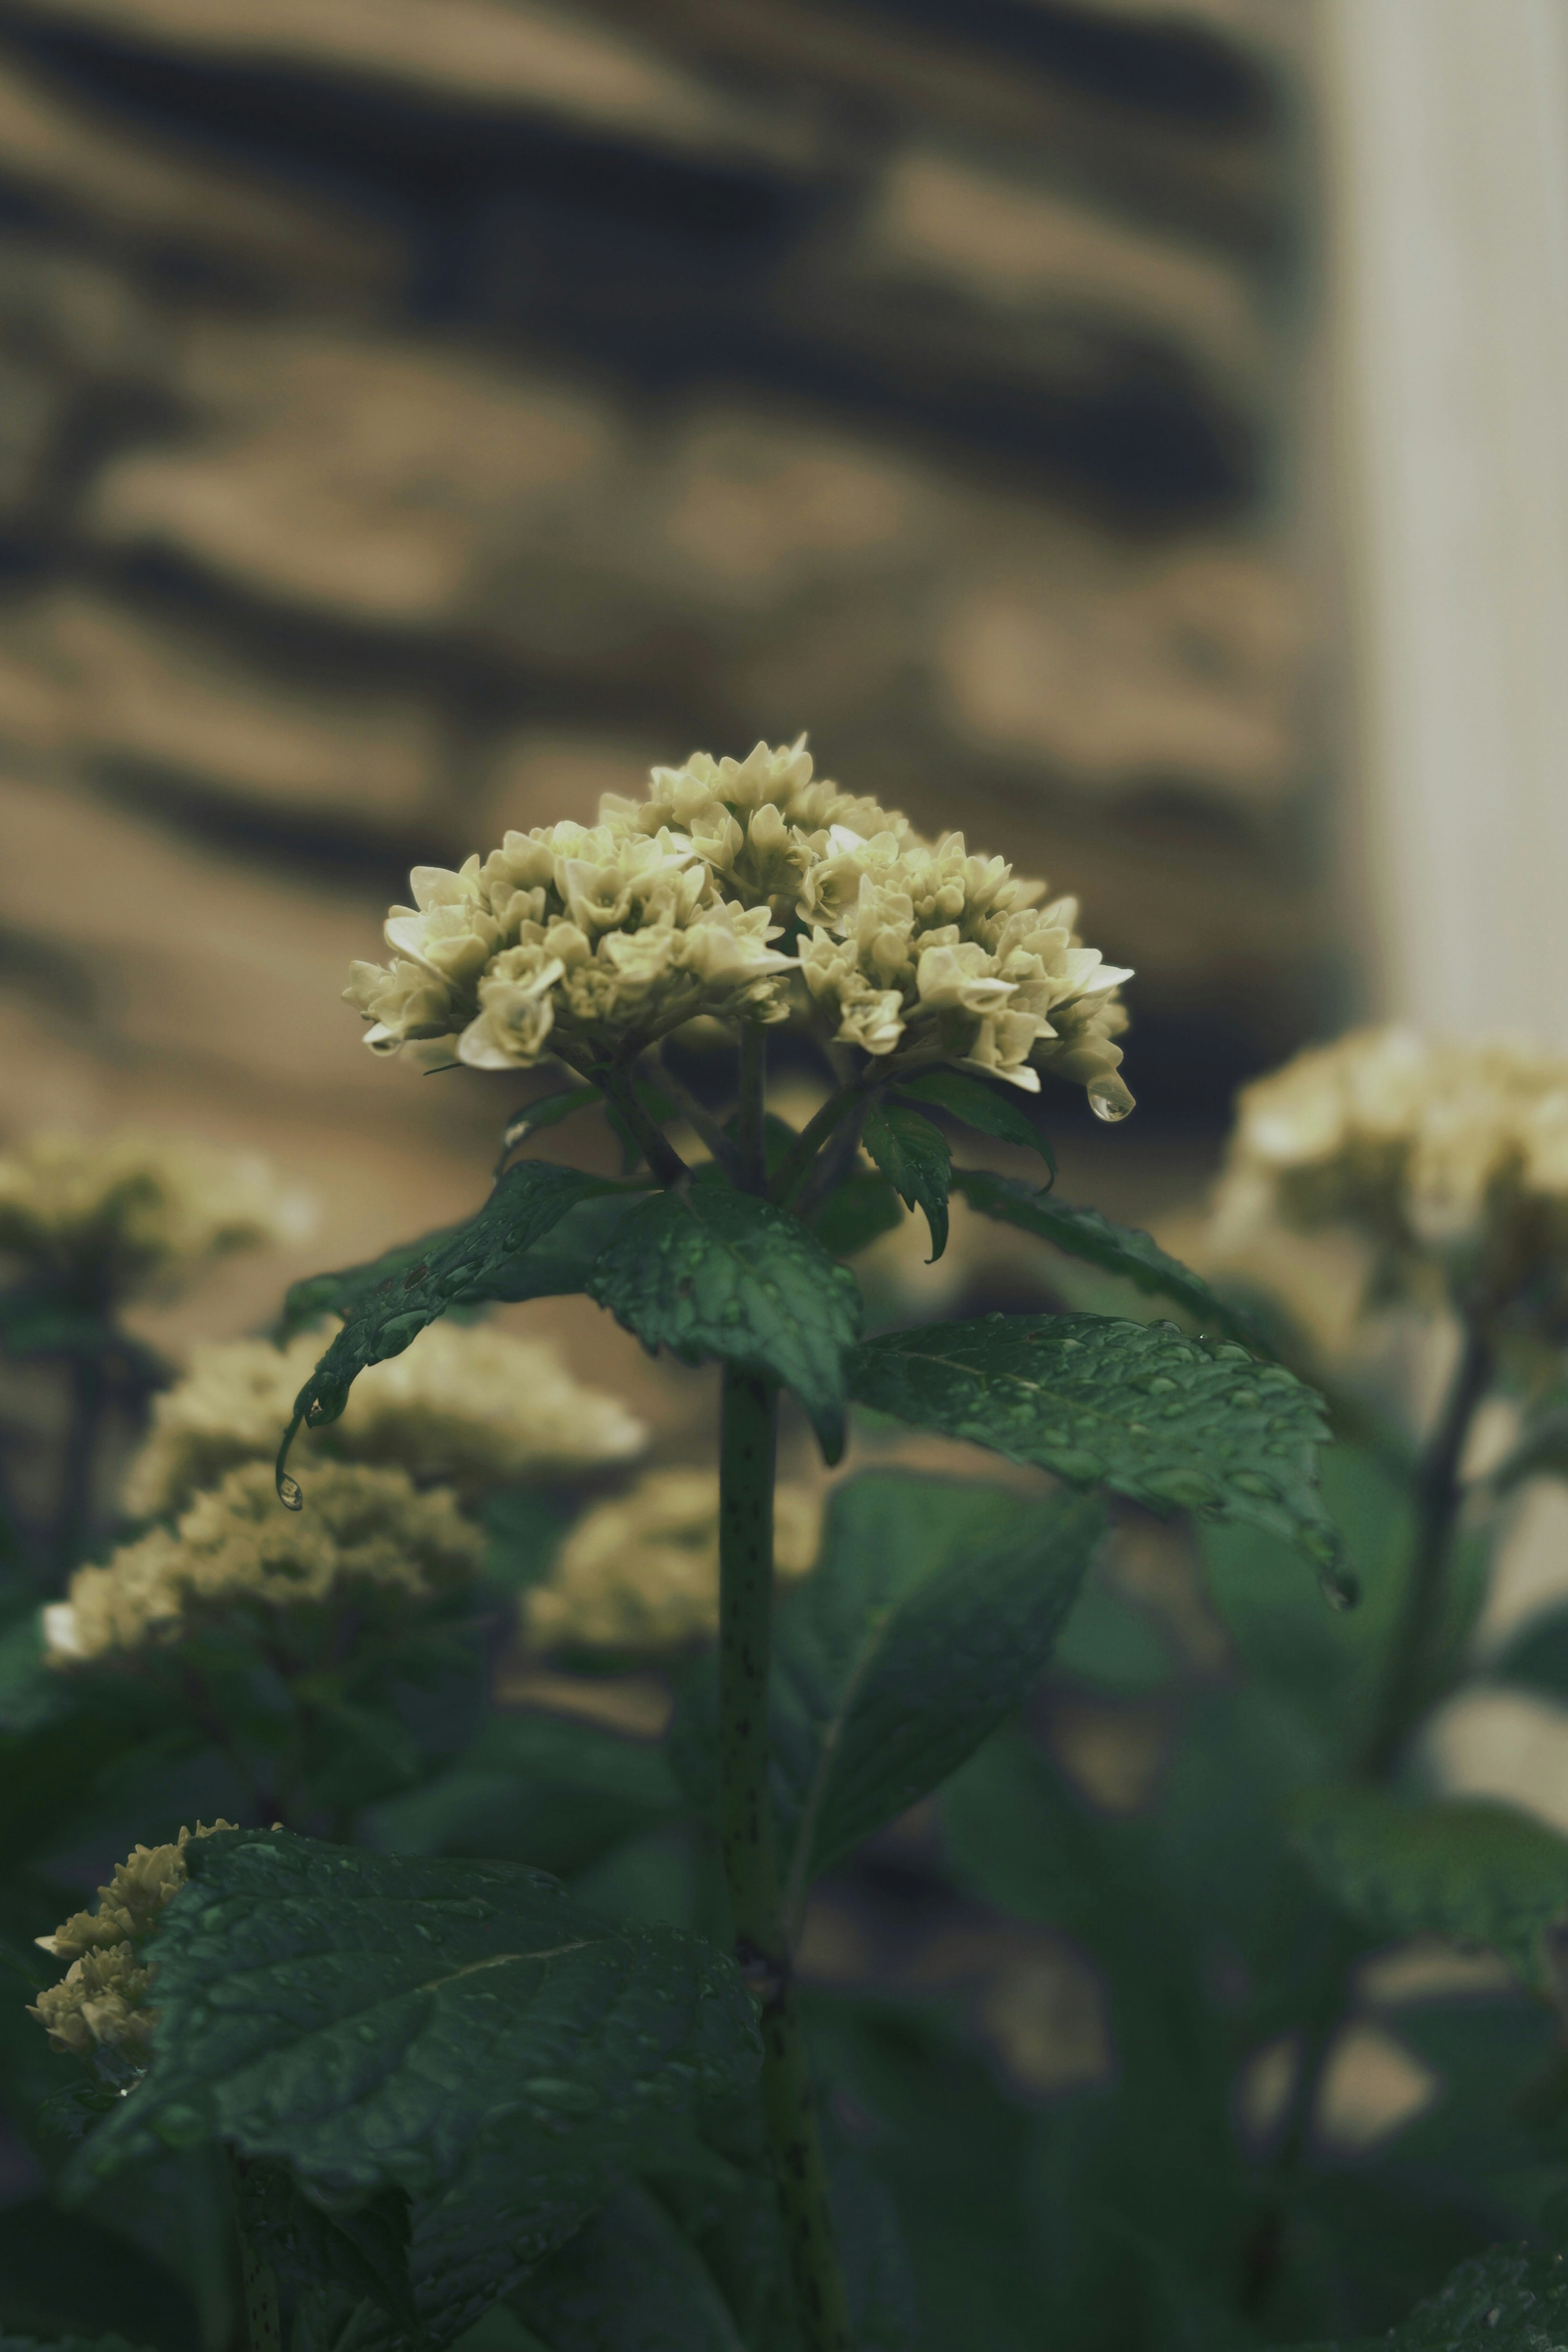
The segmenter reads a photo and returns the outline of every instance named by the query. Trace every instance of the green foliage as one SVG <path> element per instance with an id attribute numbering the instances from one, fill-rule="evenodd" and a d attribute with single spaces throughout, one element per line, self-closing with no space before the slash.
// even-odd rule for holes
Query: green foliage
<path id="1" fill-rule="evenodd" d="M 1460 2265 L 1439 2290 L 1405 2322 L 1376 2340 L 1377 2352 L 1550 2352 L 1568 2332 L 1568 2264 L 1562 2254 L 1519 2246 L 1500 2246 Z M 1296 2347 L 1296 2352 L 1374 2352 L 1374 2338 L 1356 2343 Z"/>
<path id="2" fill-rule="evenodd" d="M 868 1153 L 908 1208 L 920 1207 L 926 1217 L 932 1246 L 931 1263 L 941 1257 L 946 1248 L 948 1232 L 948 1198 L 952 1174 L 950 1152 L 940 1131 L 918 1113 L 894 1106 L 873 1106 L 865 1118 L 862 1140 Z"/>
<path id="3" fill-rule="evenodd" d="M 530 1296 L 521 1261 L 579 1203 L 613 1190 L 607 1182 L 551 1163 L 527 1161 L 503 1174 L 481 1211 L 412 1260 L 406 1248 L 344 1276 L 318 1277 L 314 1312 L 328 1303 L 346 1317 L 341 1328 L 296 1400 L 295 1423 L 319 1426 L 342 1414 L 354 1378 L 370 1365 L 402 1352 L 424 1327 L 451 1307 Z M 319 1294 L 327 1282 L 340 1286 L 330 1299 Z M 300 1286 L 289 1294 L 289 1310 Z"/>
<path id="4" fill-rule="evenodd" d="M 873 1474 L 859 1478 L 835 1495 L 818 1570 L 786 1597 L 778 1613 L 771 1712 L 775 1797 L 787 1833 L 788 1881 L 801 1894 L 826 1869 L 948 1777 L 1033 1685 L 1076 1594 L 1104 1523 L 1092 1502 L 1065 1498 L 1038 1503 L 983 1486 Z"/>
<path id="5" fill-rule="evenodd" d="M 582 1720 L 548 1715 L 492 1713 L 454 1768 L 415 1791 L 378 1808 L 363 1824 L 366 1841 L 380 1851 L 407 1854 L 454 1854 L 530 1862 L 565 1876 L 576 1875 L 616 1846 L 676 1814 L 680 1794 L 662 1750 Z"/>
<path id="6" fill-rule="evenodd" d="M 1104 1528 L 1103 1512 L 1086 1498 L 1029 1499 L 992 1486 L 866 1473 L 834 1494 L 818 1568 L 779 1602 L 769 1693 L 772 1800 L 779 1828 L 788 1907 L 797 1913 L 815 1878 L 947 1778 L 1019 1702 L 1038 1678 Z M 676 1763 L 693 1793 L 708 1802 L 716 1775 L 716 1704 L 713 1676 L 694 1677 L 672 1738 Z"/>
<path id="7" fill-rule="evenodd" d="M 732 2317 L 695 2247 L 646 2190 L 632 2186 L 621 2191 L 513 2294 L 510 2305 L 548 2352 L 746 2352 Z"/>
<path id="8" fill-rule="evenodd" d="M 1568 2080 L 1548 1955 L 1568 1914 L 1568 1841 L 1506 1806 L 1406 1795 L 1407 1752 L 1376 1782 L 1395 1650 L 1421 1610 L 1437 1697 L 1465 1677 L 1492 1536 L 1475 1509 L 1432 1541 L 1433 1467 L 1395 1443 L 1322 1446 L 1323 1409 L 1198 1279 L 1143 1234 L 983 1169 L 951 1169 L 946 1121 L 1053 1162 L 1017 1097 L 945 1068 L 897 1082 L 868 1068 L 832 1095 L 820 1159 L 779 1119 L 764 1122 L 769 1171 L 789 1160 L 799 1215 L 733 1189 L 735 1120 L 686 1101 L 713 1160 L 658 1191 L 531 1162 L 508 1170 L 476 1218 L 291 1292 L 288 1318 L 344 1320 L 299 1402 L 330 1420 L 356 1375 L 444 1311 L 584 1290 L 654 1350 L 735 1366 L 798 1395 L 832 1458 L 847 1401 L 1065 1481 L 870 1470 L 830 1490 L 821 1560 L 759 1614 L 767 1419 L 727 1470 L 726 1738 L 712 1649 L 499 1660 L 501 1609 L 547 1572 L 591 1482 L 526 1483 L 477 1503 L 489 1538 L 485 1590 L 405 1622 L 362 1608 L 181 1638 L 131 1677 L 44 1665 L 29 1557 L 0 1567 L 0 2116 L 47 2184 L 0 2212 L 0 2336 L 228 2352 L 239 2342 L 237 2235 L 277 2273 L 287 2352 L 822 2352 L 799 2290 L 800 2182 L 813 2168 L 839 2245 L 852 2352 L 1352 2352 L 1568 2342 L 1553 2221 L 1568 2195 Z M 862 1339 L 850 1256 L 918 1206 L 942 1255 L 950 1186 L 976 1210 L 1177 1307 L 1207 1332 L 1092 1315 L 997 1317 Z M 149 2072 L 53 2052 L 22 2006 L 59 1972 L 36 1943 L 118 1854 L 220 1811 L 256 1825 L 203 1841 L 149 1948 L 159 2020 Z M 1355 2032 L 1370 2024 L 1419 2072 L 1414 2104 L 1347 2135 L 1341 2105 Z M 103 1356 L 113 1317 L 11 1292 L 0 1344 Z M 1553 1607 L 1479 1670 L 1496 1683 L 1568 1699 L 1568 1612 Z M 1560 1466 L 1561 1393 L 1547 1389 L 1501 1481 Z M 602 1097 L 574 1084 L 514 1120 L 507 1149 Z M 1364 1606 L 1335 1612 L 1297 1567 L 1303 1549 L 1344 1598 L 1346 1550 L 1364 1576 Z M 1404 1946 L 1437 1938 L 1501 1952 L 1521 1979 Z M 672 1105 L 628 1063 L 606 1080 L 657 1123 Z M 806 2041 L 792 2083 L 777 2064 L 798 2010 Z M 722 1752 L 752 1809 L 716 1804 Z M 1192 1511 L 1197 1530 L 1152 1528 L 1143 1511 Z M 675 1175 L 643 1128 L 625 1150 Z M 858 1134 L 875 1165 L 838 1175 Z M 1092 1566 L 1114 1496 L 1116 1543 Z"/>
<path id="9" fill-rule="evenodd" d="M 636 2151 L 654 2143 L 695 2101 L 743 2088 L 757 2063 L 751 2008 L 729 1963 L 699 1941 L 669 1929 L 617 1929 L 572 1906 L 557 1883 L 537 1871 L 497 1863 L 396 1861 L 317 1844 L 282 1832 L 224 1833 L 193 1849 L 193 1885 L 167 1908 L 156 1941 L 160 2015 L 152 2074 L 86 2142 L 71 2166 L 79 2189 L 163 2148 L 222 2140 L 246 2158 L 279 2158 L 320 2203 L 366 2203 L 397 2190 L 413 2198 L 412 2279 L 422 2321 L 437 2342 L 448 2341 L 588 2216 Z"/>
<path id="10" fill-rule="evenodd" d="M 1148 1293 L 1169 1297 L 1207 1326 L 1229 1334 L 1255 1349 L 1259 1345 L 1252 1325 L 1218 1297 L 1203 1279 L 1158 1246 L 1146 1233 L 1113 1223 L 1095 1209 L 1058 1202 L 1047 1193 L 989 1171 L 966 1170 L 956 1172 L 953 1184 L 973 1210 L 1013 1225 Z"/>
<path id="11" fill-rule="evenodd" d="M 1236 1344 L 1186 1338 L 1172 1326 L 1075 1315 L 991 1318 L 874 1338 L 850 1359 L 850 1391 L 860 1403 L 1043 1467 L 1077 1486 L 1103 1485 L 1157 1511 L 1176 1507 L 1240 1520 L 1297 1542 L 1326 1575 L 1338 1575 L 1342 1546 L 1318 1493 L 1315 1454 L 1327 1436 L 1318 1399 L 1282 1367 L 1258 1365 Z"/>
<path id="12" fill-rule="evenodd" d="M 656 1194 L 627 1218 L 596 1265 L 588 1291 L 653 1351 L 664 1345 L 688 1364 L 714 1357 L 788 1387 L 800 1401 L 830 1463 L 842 1451 L 845 1391 L 844 1355 L 859 1336 L 862 1307 L 854 1280 L 792 1216 L 763 1201 L 713 1184 Z"/>
<path id="13" fill-rule="evenodd" d="M 409 2268 L 410 2213 L 407 2194 L 392 2188 L 357 2204 L 332 2209 L 308 2195 L 283 2163 L 264 2158 L 246 2166 L 238 2175 L 235 2202 L 238 2228 L 256 2254 L 292 2284 L 332 2289 L 353 2304 L 368 2301 L 402 2333 L 417 2335 L 421 2326 Z"/>
<path id="14" fill-rule="evenodd" d="M 1045 1160 L 1054 1179 L 1056 1169 L 1054 1153 L 1048 1139 L 1021 1110 L 1012 1091 L 989 1087 L 977 1078 L 956 1069 L 939 1067 L 899 1083 L 897 1092 L 922 1103 L 939 1107 L 965 1125 L 992 1138 L 1030 1150 Z"/>
<path id="15" fill-rule="evenodd" d="M 852 1171 L 828 1197 L 813 1219 L 811 1226 L 817 1237 L 832 1256 L 842 1258 L 852 1256 L 882 1234 L 899 1226 L 904 1214 L 895 1188 L 880 1171 Z"/>
<path id="16" fill-rule="evenodd" d="M 1378 1788 L 1324 1786 L 1301 1792 L 1291 1810 L 1296 1845 L 1324 1891 L 1377 1937 L 1391 1939 L 1428 1934 L 1498 1949 L 1526 1981 L 1548 1990 L 1551 1980 L 1542 1943 L 1546 1927 L 1568 1910 L 1568 1838 L 1501 1801 L 1459 1797 L 1411 1803 Z"/>

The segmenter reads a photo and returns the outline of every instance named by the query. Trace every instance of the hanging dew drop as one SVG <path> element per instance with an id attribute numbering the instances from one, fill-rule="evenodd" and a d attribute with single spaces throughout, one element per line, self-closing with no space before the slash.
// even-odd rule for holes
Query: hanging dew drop
<path id="1" fill-rule="evenodd" d="M 303 1498 L 302 1490 L 298 1481 L 290 1475 L 286 1474 L 279 1476 L 277 1483 L 277 1489 L 279 1500 L 287 1509 L 298 1512 L 303 1509 Z"/>
<path id="2" fill-rule="evenodd" d="M 1127 1089 L 1118 1081 L 1107 1081 L 1088 1088 L 1088 1100 L 1091 1110 L 1097 1118 L 1105 1123 L 1118 1123 L 1125 1118 L 1134 1107 L 1134 1100 Z"/>

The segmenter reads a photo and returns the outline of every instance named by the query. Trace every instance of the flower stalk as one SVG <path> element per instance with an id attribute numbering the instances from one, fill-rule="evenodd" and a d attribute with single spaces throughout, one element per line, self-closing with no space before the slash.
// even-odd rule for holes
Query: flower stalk
<path id="1" fill-rule="evenodd" d="M 1370 1777 L 1385 1780 L 1392 1770 L 1410 1732 L 1435 1697 L 1450 1634 L 1449 1564 L 1464 1493 L 1459 1470 L 1475 1415 L 1489 1389 L 1495 1367 L 1495 1351 L 1489 1334 L 1479 1321 L 1468 1322 L 1462 1349 L 1440 1417 L 1423 1452 L 1416 1477 L 1416 1527 L 1398 1622 L 1386 1655 L 1385 1677 L 1366 1751 L 1365 1768 Z"/>
<path id="2" fill-rule="evenodd" d="M 721 1422 L 720 1561 L 720 1681 L 721 1843 L 739 1966 L 759 2002 L 763 2045 L 763 2100 L 800 2321 L 810 2352 L 852 2352 L 849 2318 L 831 2217 L 827 2176 L 814 2113 L 778 1876 L 768 1787 L 768 1686 L 772 1597 L 773 1507 L 778 1393 L 770 1383 L 732 1367 L 725 1371 Z"/>
<path id="3" fill-rule="evenodd" d="M 722 1852 L 739 1967 L 759 2002 L 763 2046 L 763 2101 L 799 2317 L 809 2352 L 852 2352 L 848 2311 L 831 2221 L 827 2177 L 812 2101 L 778 1872 L 769 1791 L 768 1681 L 772 1601 L 778 1391 L 773 1384 L 740 1368 L 727 1365 L 723 1381 L 720 1441 L 720 1822 Z M 763 1061 L 760 1041 L 747 1053 L 743 1031 L 738 1139 L 742 1176 L 763 1184 Z"/>

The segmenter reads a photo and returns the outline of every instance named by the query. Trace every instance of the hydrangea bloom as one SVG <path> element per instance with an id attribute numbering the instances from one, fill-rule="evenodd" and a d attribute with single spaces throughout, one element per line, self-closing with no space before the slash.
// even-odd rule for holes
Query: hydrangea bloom
<path id="1" fill-rule="evenodd" d="M 437 1321 L 400 1355 L 371 1366 L 357 1379 L 342 1418 L 318 1433 L 300 1433 L 306 1454 L 400 1466 L 418 1483 L 447 1482 L 469 1500 L 503 1483 L 627 1458 L 645 1444 L 646 1429 L 617 1398 L 578 1382 L 549 1340 L 519 1339 L 492 1327 Z M 284 1350 L 258 1339 L 197 1346 L 185 1378 L 156 1400 L 150 1435 L 131 1467 L 125 1489 L 126 1508 L 133 1517 L 165 1517 L 241 1461 L 273 1460 L 297 1394 L 323 1349 L 322 1338 L 305 1332 Z"/>
<path id="2" fill-rule="evenodd" d="M 175 1280 L 222 1254 L 296 1237 L 308 1227 L 308 1213 L 301 1198 L 286 1195 L 265 1161 L 185 1139 L 129 1130 L 97 1138 L 68 1132 L 40 1132 L 0 1156 L 0 1252 L 14 1254 L 54 1276 L 127 1294 Z"/>
<path id="3" fill-rule="evenodd" d="M 52 1935 L 36 1939 L 44 1951 L 71 1963 L 65 1979 L 42 1992 L 28 2012 L 45 2027 L 56 2050 L 89 2058 L 99 2048 L 120 2053 L 133 2063 L 145 2063 L 156 2014 L 147 1999 L 154 1970 L 139 1958 L 138 1945 L 156 1928 L 162 1908 L 188 1880 L 185 1849 L 193 1840 L 235 1825 L 221 1819 L 193 1831 L 183 1828 L 174 1843 L 152 1848 L 139 1844 L 126 1862 L 116 1866 L 110 1883 L 99 1889 L 98 1910 L 75 1914 Z"/>
<path id="4" fill-rule="evenodd" d="M 682 768 L 654 768 L 643 801 L 606 796 L 596 828 L 565 824 L 507 835 L 501 849 L 453 873 L 420 868 L 413 878 L 418 908 L 392 909 L 384 933 L 398 960 L 390 967 L 356 964 L 348 995 L 369 1021 L 372 1049 L 492 1069 L 533 1063 L 553 1052 L 582 1066 L 643 1044 L 700 1014 L 777 1021 L 796 1008 L 837 1042 L 902 1065 L 947 1058 L 1034 1091 L 1042 1067 L 1085 1086 L 1100 1116 L 1117 1118 L 1131 1108 L 1114 1041 L 1126 1023 L 1116 992 L 1128 976 L 1078 940 L 1074 899 L 1045 903 L 1045 885 L 1015 877 L 1004 860 L 970 856 L 961 833 L 926 842 L 904 817 L 817 777 L 803 739 L 789 748 L 758 744 L 743 761 L 695 752 Z"/>
<path id="5" fill-rule="evenodd" d="M 528 1592 L 524 1602 L 525 1631 L 535 1647 L 607 1646 L 657 1652 L 717 1633 L 719 1578 L 718 1478 L 713 1472 L 667 1468 L 644 1475 L 627 1493 L 588 1510 L 570 1530 L 549 1580 Z M 784 1579 L 803 1575 L 815 1561 L 821 1514 L 817 1498 L 806 1489 L 780 1485 L 775 1495 L 775 1569 Z"/>
<path id="6" fill-rule="evenodd" d="M 477 1576 L 485 1539 L 446 1488 L 420 1492 L 402 1471 L 325 1464 L 313 1481 L 311 1512 L 302 1516 L 279 1511 L 269 1465 L 254 1462 L 231 1470 L 215 1489 L 200 1495 L 172 1529 L 161 1527 L 116 1552 L 106 1564 L 80 1568 L 71 1579 L 68 1599 L 43 1611 L 47 1663 L 62 1668 L 171 1644 L 214 1623 L 262 1612 L 319 1608 L 350 1597 L 364 1604 L 381 1597 L 423 1603 L 436 1599 Z"/>
<path id="7" fill-rule="evenodd" d="M 1559 1286 L 1568 1270 L 1568 1060 L 1520 1042 L 1428 1041 L 1401 1027 L 1355 1031 L 1328 1047 L 1312 1049 L 1242 1092 L 1233 1143 L 1218 1200 L 1215 1232 L 1221 1244 L 1271 1219 L 1300 1230 L 1333 1224 L 1352 1227 L 1375 1246 L 1384 1283 L 1418 1289 L 1438 1278 L 1456 1279 L 1500 1301 L 1555 1269 Z"/>

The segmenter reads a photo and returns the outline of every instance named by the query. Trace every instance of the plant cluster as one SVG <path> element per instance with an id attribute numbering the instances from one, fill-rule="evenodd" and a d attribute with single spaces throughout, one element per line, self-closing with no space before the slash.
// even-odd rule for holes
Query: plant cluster
<path id="1" fill-rule="evenodd" d="M 0 2098 L 38 2186 L 0 2213 L 0 2336 L 123 2352 L 1258 2352 L 1283 2345 L 1539 2352 L 1568 2330 L 1568 2064 L 1562 2047 L 1568 1840 L 1536 1817 L 1436 1787 L 1425 1733 L 1436 1709 L 1477 1678 L 1568 1703 L 1568 1607 L 1481 1653 L 1474 1631 L 1511 1491 L 1568 1467 L 1559 1169 L 1568 1067 L 1513 1048 L 1447 1050 L 1379 1034 L 1307 1056 L 1245 1097 L 1214 1230 L 1346 1227 L 1369 1252 L 1368 1311 L 1428 1316 L 1455 1367 L 1429 1428 L 1301 1377 L 1301 1343 L 1270 1301 L 1226 1296 L 1143 1234 L 1059 1200 L 1035 1095 L 1051 1074 L 1121 1116 L 1119 983 L 1041 887 L 817 779 L 801 745 L 694 758 L 589 827 L 544 827 L 450 875 L 425 869 L 350 990 L 377 1051 L 559 1076 L 510 1117 L 490 1194 L 465 1223 L 292 1287 L 272 1338 L 204 1348 L 151 1404 L 115 1528 L 21 1530 L 0 1638 L 0 1944 L 16 1998 L 0 2016 Z M 644 1433 L 541 1347 L 478 1319 L 492 1306 L 580 1292 L 677 1364 L 718 1368 L 717 1463 L 628 1470 Z M 1062 1306 L 870 1329 L 856 1258 L 915 1210 L 940 1256 L 955 1202 L 1035 1243 Z M 132 1141 L 104 1153 L 130 1177 L 92 1226 L 99 1346 L 145 1265 Z M 20 1298 L 65 1297 L 57 1209 L 40 1175 L 29 1226 L 8 1227 Z M 768 1094 L 769 1037 L 819 1068 L 818 1108 L 791 1127 Z M 988 1449 L 994 1476 L 909 1467 L 910 1432 Z M 1516 1424 L 1501 1468 L 1471 1475 L 1469 1444 L 1483 1404 Z M 593 1137 L 580 1169 L 534 1147 L 569 1118 L 608 1127 Z M 876 1922 L 893 1917 L 915 1962 L 876 1965 Z"/>

